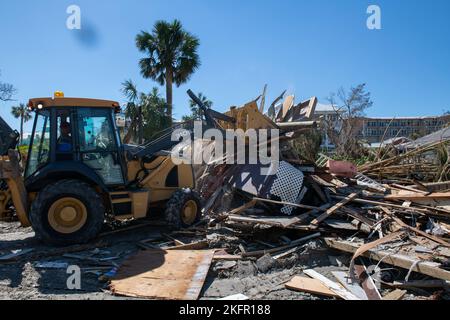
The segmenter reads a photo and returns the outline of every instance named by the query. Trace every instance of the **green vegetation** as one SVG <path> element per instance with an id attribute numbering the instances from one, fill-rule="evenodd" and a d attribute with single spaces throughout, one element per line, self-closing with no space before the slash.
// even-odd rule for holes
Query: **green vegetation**
<path id="1" fill-rule="evenodd" d="M 147 55 L 139 61 L 141 73 L 144 78 L 149 78 L 155 81 L 162 86 L 166 85 L 166 100 L 169 119 L 169 127 L 172 123 L 173 115 L 173 97 L 172 88 L 174 83 L 178 86 L 188 81 L 190 77 L 200 65 L 200 59 L 197 53 L 199 45 L 199 39 L 183 29 L 181 22 L 176 20 L 170 23 L 165 21 L 157 21 L 154 26 L 152 33 L 143 31 L 136 36 L 136 44 L 138 49 Z"/>
<path id="2" fill-rule="evenodd" d="M 186 126 L 191 128 L 192 124 L 191 122 L 195 121 L 202 120 L 203 114 L 203 112 L 197 104 L 191 99 L 190 98 L 190 103 L 191 115 L 185 116 L 182 117 L 182 121 L 184 122 L 188 122 L 190 123 Z M 213 106 L 213 102 L 200 92 L 200 93 L 197 94 L 197 96 L 201 101 L 205 107 L 210 108 Z"/>
<path id="3" fill-rule="evenodd" d="M 122 91 L 128 100 L 125 111 L 125 116 L 132 121 L 128 129 L 128 132 L 124 139 L 124 143 L 132 140 L 136 141 L 140 144 L 145 140 L 146 142 L 163 130 L 170 126 L 170 118 L 168 114 L 167 105 L 165 99 L 161 97 L 158 91 L 158 88 L 154 87 L 150 93 L 146 94 L 142 92 L 138 92 L 136 85 L 131 80 L 127 80 L 122 85 Z"/>
<path id="4" fill-rule="evenodd" d="M 11 113 L 15 118 L 20 119 L 20 142 L 22 145 L 23 139 L 23 126 L 25 122 L 29 121 L 32 117 L 31 112 L 27 107 L 25 104 L 21 104 L 18 106 L 13 106 L 11 109 Z"/>

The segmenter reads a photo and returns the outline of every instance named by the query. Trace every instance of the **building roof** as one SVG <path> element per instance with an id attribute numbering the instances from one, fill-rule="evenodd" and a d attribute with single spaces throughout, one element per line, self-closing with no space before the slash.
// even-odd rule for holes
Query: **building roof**
<path id="1" fill-rule="evenodd" d="M 365 120 L 408 120 L 419 120 L 432 119 L 436 119 L 446 117 L 450 117 L 449 115 L 440 115 L 436 116 L 428 116 L 410 117 L 364 117 Z"/>
<path id="2" fill-rule="evenodd" d="M 333 105 L 329 104 L 327 104 L 317 103 L 315 110 L 315 112 L 336 112 L 338 108 L 338 107 L 335 106 L 333 109 Z"/>
<path id="3" fill-rule="evenodd" d="M 415 148 L 440 141 L 443 141 L 450 140 L 450 126 L 437 131 L 416 140 L 402 145 L 402 147 L 407 148 Z"/>

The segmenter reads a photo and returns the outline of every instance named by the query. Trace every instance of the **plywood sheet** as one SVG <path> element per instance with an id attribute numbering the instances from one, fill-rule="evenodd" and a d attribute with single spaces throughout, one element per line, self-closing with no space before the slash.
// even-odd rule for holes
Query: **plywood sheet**
<path id="1" fill-rule="evenodd" d="M 286 288 L 293 290 L 301 291 L 309 293 L 315 294 L 332 297 L 340 297 L 332 291 L 318 280 L 316 279 L 298 276 L 296 276 L 285 284 Z"/>
<path id="2" fill-rule="evenodd" d="M 124 262 L 116 276 L 111 282 L 111 289 L 114 294 L 143 298 L 173 300 L 194 300 L 198 298 L 210 266 L 214 254 L 214 250 L 173 250 L 169 251 L 161 250 L 146 250 L 139 253 Z"/>

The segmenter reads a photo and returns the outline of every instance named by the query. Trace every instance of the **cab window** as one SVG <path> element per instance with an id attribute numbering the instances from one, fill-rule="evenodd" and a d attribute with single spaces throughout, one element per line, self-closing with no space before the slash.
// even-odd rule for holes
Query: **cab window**
<path id="1" fill-rule="evenodd" d="M 56 137 L 56 161 L 67 160 L 73 160 L 74 155 L 73 152 L 74 145 L 73 141 L 72 126 L 71 111 L 68 109 L 56 110 L 57 139 Z"/>
<path id="2" fill-rule="evenodd" d="M 43 166 L 49 161 L 50 137 L 50 113 L 46 110 L 37 112 L 34 126 L 34 130 L 32 135 L 27 168 L 25 175 L 27 177 L 33 174 Z"/>
<path id="3" fill-rule="evenodd" d="M 81 160 L 93 169 L 96 170 L 106 184 L 114 185 L 123 183 L 123 178 L 122 171 L 119 160 L 119 155 L 115 131 L 112 120 L 112 110 L 96 108 L 84 108 L 78 111 L 78 129 Z"/>

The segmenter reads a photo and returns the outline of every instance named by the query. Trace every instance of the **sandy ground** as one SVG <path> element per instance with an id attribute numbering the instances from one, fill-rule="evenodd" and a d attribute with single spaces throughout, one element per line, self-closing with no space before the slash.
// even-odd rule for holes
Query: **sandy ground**
<path id="1" fill-rule="evenodd" d="M 0 222 L 0 255 L 16 250 L 33 248 L 31 252 L 10 263 L 0 263 L 0 299 L 49 299 L 53 300 L 64 299 L 98 300 L 111 299 L 129 299 L 112 295 L 108 288 L 108 282 L 104 274 L 141 249 L 136 245 L 138 241 L 159 235 L 167 230 L 160 226 L 147 226 L 102 237 L 91 244 L 83 251 L 72 252 L 76 257 L 69 257 L 54 253 L 58 248 L 45 246 L 34 238 L 34 232 L 29 228 L 21 228 L 18 222 Z M 308 299 L 327 299 L 305 293 L 284 289 L 284 283 L 296 275 L 300 275 L 304 269 L 311 268 L 327 276 L 331 276 L 331 271 L 338 270 L 347 271 L 349 257 L 329 250 L 319 240 L 311 242 L 299 252 L 270 265 L 266 270 L 262 270 L 256 261 L 214 262 L 211 266 L 201 294 L 201 299 L 216 299 L 239 293 L 244 294 L 253 299 L 295 300 Z M 67 285 L 68 275 L 65 268 L 49 268 L 47 262 L 66 263 L 70 265 L 77 265 L 82 269 L 81 290 L 68 290 Z M 343 263 L 338 265 L 331 262 L 337 259 Z M 100 240 L 106 246 L 96 247 Z M 80 256 L 93 259 L 81 259 Z"/>

